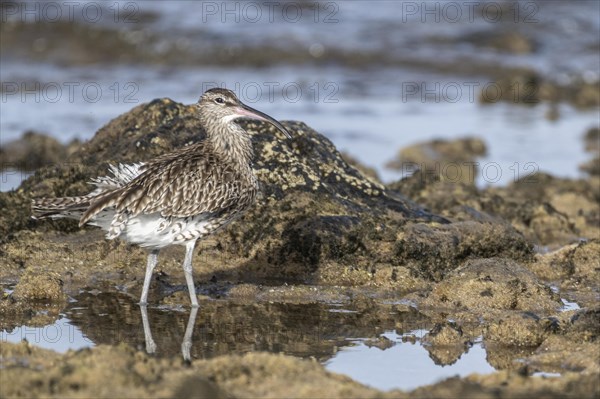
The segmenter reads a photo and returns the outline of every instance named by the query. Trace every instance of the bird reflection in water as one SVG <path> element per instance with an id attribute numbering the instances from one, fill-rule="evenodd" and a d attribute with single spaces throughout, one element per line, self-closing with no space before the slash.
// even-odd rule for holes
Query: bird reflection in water
<path id="1" fill-rule="evenodd" d="M 183 339 L 181 345 L 181 350 L 184 361 L 190 364 L 191 358 L 192 337 L 196 319 L 198 310 L 198 307 L 192 307 L 191 310 Z M 146 352 L 149 354 L 153 354 L 157 351 L 157 346 L 153 338 L 148 318 L 147 305 L 140 305 L 146 348 Z"/>

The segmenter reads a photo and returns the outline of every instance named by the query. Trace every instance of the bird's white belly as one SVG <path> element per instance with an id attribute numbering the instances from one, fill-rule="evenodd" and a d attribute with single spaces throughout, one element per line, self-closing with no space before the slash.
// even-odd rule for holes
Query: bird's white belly
<path id="1" fill-rule="evenodd" d="M 185 245 L 188 241 L 193 241 L 211 233 L 214 229 L 209 219 L 204 215 L 198 215 L 193 217 L 183 218 L 164 218 L 158 213 L 152 214 L 141 214 L 130 218 L 126 223 L 124 229 L 118 237 L 132 243 L 137 244 L 142 247 L 146 247 L 158 249 L 174 244 Z M 109 232 L 114 214 L 114 210 L 111 209 L 100 213 L 96 216 L 91 224 L 96 225 Z"/>
<path id="2" fill-rule="evenodd" d="M 143 247 L 162 248 L 169 245 L 178 244 L 184 244 L 188 242 L 202 237 L 210 232 L 210 222 L 200 215 L 195 217 L 181 218 L 166 218 L 162 217 L 158 214 L 150 214 L 148 215 L 138 215 L 128 220 L 121 237 L 128 241 L 139 245 Z"/>

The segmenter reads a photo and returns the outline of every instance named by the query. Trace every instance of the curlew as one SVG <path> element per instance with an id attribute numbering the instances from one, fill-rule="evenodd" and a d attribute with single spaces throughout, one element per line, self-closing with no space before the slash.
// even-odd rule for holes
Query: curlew
<path id="1" fill-rule="evenodd" d="M 140 304 L 146 306 L 151 277 L 161 249 L 171 245 L 181 245 L 186 248 L 183 269 L 192 306 L 198 306 L 192 272 L 192 257 L 197 240 L 212 234 L 245 212 L 255 201 L 258 190 L 258 181 L 251 167 L 253 148 L 250 134 L 235 122 L 242 117 L 269 122 L 290 139 L 288 131 L 275 119 L 242 103 L 231 90 L 217 88 L 206 91 L 196 104 L 198 116 L 206 134 L 205 140 L 176 150 L 144 163 L 111 165 L 109 175 L 93 179 L 91 183 L 97 187 L 91 193 L 77 197 L 33 199 L 32 212 L 35 218 L 58 218 L 65 217 L 78 219 L 80 227 L 86 224 L 98 226 L 107 231 L 106 239 L 120 238 L 149 250 Z"/>

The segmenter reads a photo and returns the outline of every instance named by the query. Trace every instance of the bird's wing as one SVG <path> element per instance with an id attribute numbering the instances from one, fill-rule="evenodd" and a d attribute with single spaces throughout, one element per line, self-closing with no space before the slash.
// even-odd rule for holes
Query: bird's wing
<path id="1" fill-rule="evenodd" d="M 83 224 L 103 209 L 113 205 L 119 213 L 126 213 L 130 216 L 160 212 L 163 216 L 184 217 L 197 215 L 203 213 L 219 213 L 231 207 L 239 199 L 239 194 L 243 189 L 243 181 L 233 167 L 223 162 L 209 151 L 204 151 L 204 143 L 199 143 L 162 156 L 146 164 L 142 173 L 123 187 L 117 190 L 101 195 L 91 203 L 90 207 L 79 222 Z"/>

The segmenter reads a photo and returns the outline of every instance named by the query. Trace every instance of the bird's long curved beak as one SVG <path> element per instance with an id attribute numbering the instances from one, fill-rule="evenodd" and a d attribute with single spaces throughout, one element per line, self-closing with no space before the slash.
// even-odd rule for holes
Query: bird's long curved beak
<path id="1" fill-rule="evenodd" d="M 292 138 L 289 132 L 283 125 L 273 118 L 266 114 L 250 107 L 244 104 L 240 104 L 235 110 L 236 116 L 238 118 L 247 118 L 261 120 L 270 123 L 274 126 L 285 135 L 288 139 Z"/>

